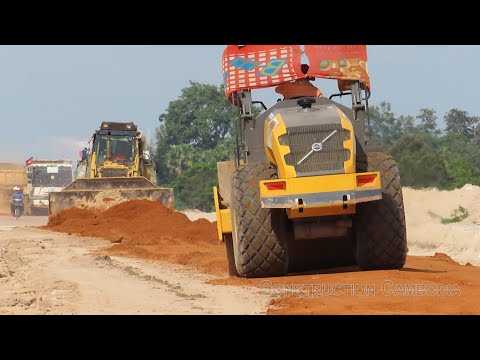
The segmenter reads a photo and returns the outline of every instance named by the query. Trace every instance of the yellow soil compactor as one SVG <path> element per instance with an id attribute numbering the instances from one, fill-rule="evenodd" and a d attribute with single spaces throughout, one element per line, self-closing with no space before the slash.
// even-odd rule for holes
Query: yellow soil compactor
<path id="1" fill-rule="evenodd" d="M 368 146 L 365 131 L 370 90 L 365 46 L 348 45 L 230 45 L 225 49 L 222 63 L 226 95 L 233 104 L 239 108 L 239 116 L 236 122 L 236 136 L 235 161 L 218 163 L 219 188 L 213 188 L 219 239 L 225 241 L 230 275 L 245 277 L 260 277 L 281 276 L 289 272 L 293 257 L 289 244 L 330 239 L 350 238 L 353 245 L 352 256 L 361 269 L 396 269 L 404 267 L 407 251 L 406 229 L 403 200 L 399 174 L 395 160 L 381 150 Z M 255 116 L 251 90 L 290 83 L 297 79 L 327 78 L 338 80 L 339 92 L 329 98 L 305 96 L 281 100 L 268 110 L 264 105 L 264 111 Z M 331 99 L 342 96 L 351 97 L 351 108 Z M 301 66 L 305 57 L 309 60 L 309 67 Z"/>

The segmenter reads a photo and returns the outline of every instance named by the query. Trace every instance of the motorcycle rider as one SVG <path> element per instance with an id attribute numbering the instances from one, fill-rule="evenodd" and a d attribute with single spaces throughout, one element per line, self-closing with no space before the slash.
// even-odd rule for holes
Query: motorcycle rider
<path id="1" fill-rule="evenodd" d="M 17 199 L 21 199 L 22 201 L 22 213 L 23 211 L 23 202 L 25 199 L 25 197 L 19 186 L 15 186 L 13 189 L 14 192 L 13 193 L 11 199 L 12 200 L 11 207 L 11 212 L 13 217 L 14 215 L 14 200 Z"/>

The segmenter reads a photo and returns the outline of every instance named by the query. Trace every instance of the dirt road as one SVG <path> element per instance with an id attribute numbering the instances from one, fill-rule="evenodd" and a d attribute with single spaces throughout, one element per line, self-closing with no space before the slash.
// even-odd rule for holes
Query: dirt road
<path id="1" fill-rule="evenodd" d="M 193 272 L 178 265 L 106 256 L 98 253 L 106 244 L 104 240 L 73 236 L 30 228 L 13 228 L 19 225 L 41 225 L 46 223 L 46 218 L 34 217 L 23 217 L 17 222 L 9 217 L 0 217 L 0 314 L 250 314 L 265 313 L 270 299 L 266 292 L 259 289 L 255 291 L 241 287 L 209 285 L 204 283 L 215 277 Z"/>
<path id="2" fill-rule="evenodd" d="M 16 228 L 20 225 L 45 225 L 46 217 L 22 217 L 18 222 L 10 217 L 0 217 L 0 313 L 67 314 L 382 314 L 480 314 L 480 269 L 479 265 L 480 227 L 475 219 L 469 223 L 443 225 L 428 215 L 429 207 L 419 209 L 424 203 L 409 202 L 417 194 L 407 192 L 407 219 L 410 251 L 405 268 L 401 270 L 361 272 L 354 267 L 325 270 L 272 279 L 249 279 L 227 278 L 225 249 L 215 238 L 215 225 L 204 219 L 189 221 L 211 215 L 193 211 L 188 219 L 184 214 L 170 212 L 154 204 L 128 203 L 101 214 L 75 210 L 56 219 L 49 226 L 56 232 L 35 228 Z M 450 254 L 455 260 L 443 254 L 442 250 Z M 448 207 L 443 210 L 437 207 L 448 215 Z M 433 196 L 450 196 L 444 193 Z"/>

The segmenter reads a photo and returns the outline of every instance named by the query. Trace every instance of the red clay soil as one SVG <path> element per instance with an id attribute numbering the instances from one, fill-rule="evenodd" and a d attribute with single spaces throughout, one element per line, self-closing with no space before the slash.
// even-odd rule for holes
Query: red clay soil
<path id="1" fill-rule="evenodd" d="M 325 271 L 313 274 L 298 274 L 280 278 L 258 279 L 246 279 L 232 278 L 211 281 L 208 283 L 259 287 L 272 290 L 276 297 L 270 304 L 268 314 L 430 314 L 480 314 L 480 268 L 469 265 L 461 266 L 444 253 L 429 257 L 409 256 L 404 268 L 400 270 L 380 271 L 360 271 L 355 267 Z"/>
<path id="2" fill-rule="evenodd" d="M 85 236 L 105 238 L 116 244 L 105 251 L 112 255 L 144 258 L 149 259 L 160 259 L 183 265 L 188 265 L 210 274 L 226 274 L 226 260 L 224 246 L 218 242 L 216 224 L 203 219 L 192 222 L 184 214 L 167 209 L 161 203 L 144 200 L 134 200 L 114 206 L 104 212 L 98 213 L 83 209 L 69 209 L 52 218 L 44 228 L 54 231 Z"/>
<path id="3" fill-rule="evenodd" d="M 258 287 L 272 290 L 275 295 L 268 310 L 268 314 L 480 314 L 480 267 L 460 265 L 445 254 L 437 254 L 432 257 L 408 257 L 406 265 L 402 270 L 363 272 L 354 267 L 313 272 L 308 274 L 296 274 L 279 278 L 257 279 L 225 278 L 212 281 L 208 283 Z M 55 231 L 86 236 L 102 237 L 116 244 L 106 250 L 111 255 L 163 260 L 191 266 L 203 272 L 226 277 L 226 259 L 224 245 L 218 243 L 216 225 L 206 220 L 190 221 L 186 215 L 166 209 L 159 203 L 143 200 L 126 202 L 115 206 L 102 213 L 78 209 L 72 209 L 62 212 L 51 220 L 44 228 Z"/>

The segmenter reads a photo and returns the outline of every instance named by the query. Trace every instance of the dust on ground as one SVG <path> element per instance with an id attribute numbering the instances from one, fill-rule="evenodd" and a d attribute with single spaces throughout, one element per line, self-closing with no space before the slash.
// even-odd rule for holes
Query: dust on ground
<path id="1" fill-rule="evenodd" d="M 224 246 L 218 243 L 215 224 L 205 220 L 192 221 L 184 214 L 167 210 L 159 203 L 154 204 L 147 201 L 137 201 L 120 204 L 103 213 L 95 213 L 82 210 L 70 210 L 51 220 L 46 228 L 56 231 L 103 237 L 115 243 L 106 250 L 106 254 L 130 257 L 165 260 L 176 264 L 185 265 L 194 271 L 214 275 L 207 283 L 211 285 L 240 287 L 252 291 L 267 292 L 271 299 L 268 313 L 273 314 L 480 314 L 480 268 L 472 266 L 478 256 L 471 236 L 459 230 L 466 226 L 474 226 L 472 233 L 477 234 L 480 230 L 474 223 L 442 225 L 437 218 L 432 218 L 429 214 L 433 206 L 440 216 L 447 216 L 459 205 L 469 208 L 470 204 L 465 201 L 469 196 L 460 197 L 457 191 L 452 197 L 461 202 L 447 205 L 437 199 L 441 196 L 446 196 L 442 201 L 448 201 L 449 192 L 445 194 L 431 193 L 432 198 L 440 203 L 430 202 L 423 190 L 404 189 L 409 237 L 410 255 L 422 248 L 428 257 L 409 256 L 405 268 L 400 270 L 360 272 L 356 267 L 323 270 L 271 279 L 250 279 L 228 278 L 226 274 L 226 260 Z M 451 242 L 455 260 L 438 251 Z M 200 217 L 201 213 L 194 211 L 189 213 L 192 219 Z M 463 267 L 455 256 L 469 263 Z M 457 234 L 455 240 L 449 238 L 447 234 Z M 427 224 L 431 227 L 427 229 L 421 228 Z M 422 199 L 418 205 L 417 195 Z"/>

